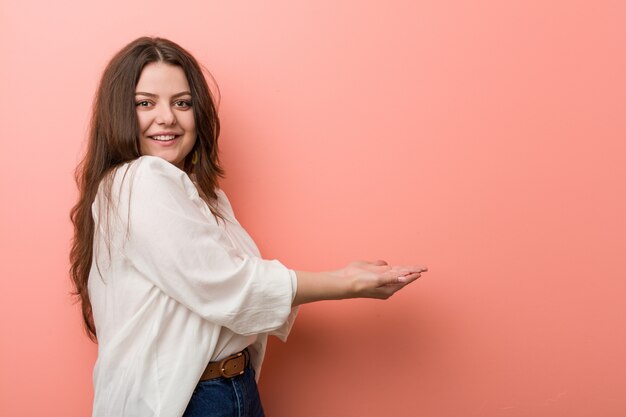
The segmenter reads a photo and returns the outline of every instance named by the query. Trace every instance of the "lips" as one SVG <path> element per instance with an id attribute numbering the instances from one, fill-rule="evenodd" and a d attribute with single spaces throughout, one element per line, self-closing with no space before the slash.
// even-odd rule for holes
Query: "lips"
<path id="1" fill-rule="evenodd" d="M 161 142 L 169 142 L 174 140 L 180 137 L 180 135 L 170 134 L 162 134 L 160 135 L 148 136 L 150 139 L 155 140 Z"/>

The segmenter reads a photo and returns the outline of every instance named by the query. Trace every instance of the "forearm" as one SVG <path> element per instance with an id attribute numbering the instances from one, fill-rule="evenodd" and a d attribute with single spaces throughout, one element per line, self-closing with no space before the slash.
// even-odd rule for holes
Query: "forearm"
<path id="1" fill-rule="evenodd" d="M 340 276 L 334 275 L 328 272 L 318 272 L 296 271 L 297 280 L 297 289 L 295 297 L 292 303 L 292 306 L 324 300 L 336 300 L 348 298 L 350 293 L 349 288 L 348 281 Z"/>
<path id="2" fill-rule="evenodd" d="M 320 272 L 295 271 L 297 280 L 297 289 L 292 305 L 296 306 L 301 304 L 325 300 L 336 300 L 350 298 L 367 298 L 386 299 L 402 288 L 419 278 L 421 273 L 427 271 L 427 267 L 413 266 L 390 266 L 384 261 L 369 262 L 361 261 L 351 262 L 347 267 L 332 271 Z"/>

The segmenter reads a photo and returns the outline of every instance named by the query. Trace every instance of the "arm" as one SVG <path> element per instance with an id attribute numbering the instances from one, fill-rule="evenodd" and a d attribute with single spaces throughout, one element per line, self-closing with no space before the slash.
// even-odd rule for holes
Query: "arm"
<path id="1" fill-rule="evenodd" d="M 195 192 L 195 187 L 184 172 L 159 157 L 143 156 L 136 163 L 130 180 L 125 182 L 125 188 L 119 192 L 119 234 L 121 242 L 121 254 L 137 274 L 168 296 L 210 322 L 226 327 L 239 334 L 248 335 L 273 331 L 282 326 L 290 315 L 294 291 L 291 271 L 276 260 L 266 260 L 246 254 L 234 246 L 222 228 L 218 226 L 205 204 Z"/>
<path id="2" fill-rule="evenodd" d="M 335 300 L 351 298 L 367 298 L 386 299 L 421 276 L 421 272 L 426 272 L 428 268 L 417 266 L 390 266 L 384 261 L 377 261 L 373 263 L 360 261 L 351 263 L 346 267 L 335 271 L 317 272 L 296 271 L 297 281 L 297 290 L 292 306 L 323 300 Z"/>

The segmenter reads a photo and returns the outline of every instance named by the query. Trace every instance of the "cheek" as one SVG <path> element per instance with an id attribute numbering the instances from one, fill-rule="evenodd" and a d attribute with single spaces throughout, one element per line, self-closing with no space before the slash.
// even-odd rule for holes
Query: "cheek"
<path id="1" fill-rule="evenodd" d="M 145 132 L 148 128 L 150 126 L 150 122 L 148 118 L 145 114 L 143 114 L 140 112 L 138 112 L 137 117 L 139 128 L 139 133 L 141 134 Z"/>
<path id="2" fill-rule="evenodd" d="M 178 119 L 180 125 L 188 132 L 195 132 L 195 123 L 193 113 L 194 112 L 188 111 Z"/>

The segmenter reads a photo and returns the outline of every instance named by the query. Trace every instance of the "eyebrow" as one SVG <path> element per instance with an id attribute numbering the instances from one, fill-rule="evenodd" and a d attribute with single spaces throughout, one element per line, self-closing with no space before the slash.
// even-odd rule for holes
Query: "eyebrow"
<path id="1" fill-rule="evenodd" d="M 150 93 L 146 92 L 136 92 L 135 95 L 141 95 L 149 97 L 157 97 L 157 95 L 155 94 Z M 187 91 L 183 91 L 185 92 L 180 92 L 176 94 L 175 94 L 171 97 L 174 98 L 181 96 L 187 95 L 191 95 L 191 93 Z"/>

